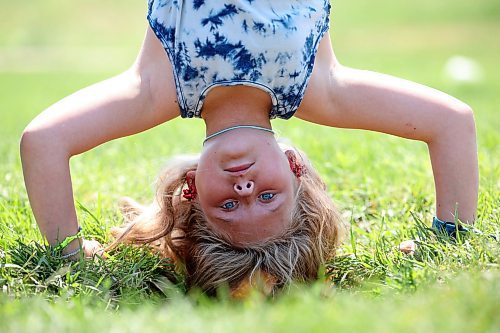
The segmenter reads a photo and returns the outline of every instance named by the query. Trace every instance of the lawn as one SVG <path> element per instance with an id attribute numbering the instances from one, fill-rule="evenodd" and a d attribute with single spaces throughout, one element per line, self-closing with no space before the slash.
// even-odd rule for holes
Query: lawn
<path id="1" fill-rule="evenodd" d="M 82 2 L 37 1 L 23 7 L 21 2 L 0 0 L 0 290 L 0 332 L 96 331 L 123 332 L 171 330 L 177 332 L 264 331 L 419 332 L 500 332 L 500 245 L 490 235 L 500 236 L 499 218 L 500 96 L 500 42 L 500 4 L 497 0 L 459 1 L 446 0 L 411 3 L 395 0 L 338 0 L 333 3 L 331 36 L 338 59 L 345 65 L 388 73 L 435 87 L 462 99 L 474 108 L 477 124 L 480 173 L 480 196 L 476 228 L 483 231 L 452 242 L 434 236 L 428 229 L 434 210 L 434 188 L 426 145 L 375 133 L 318 127 L 297 121 L 273 121 L 278 133 L 305 150 L 326 181 L 333 200 L 337 202 L 351 228 L 338 258 L 327 264 L 318 283 L 311 286 L 294 285 L 272 300 L 255 295 L 240 303 L 228 299 L 222 290 L 218 299 L 209 299 L 197 293 L 184 294 L 182 278 L 173 272 L 170 264 L 144 251 L 124 248 L 106 261 L 61 262 L 43 243 L 30 209 L 22 178 L 17 142 L 25 125 L 40 111 L 71 92 L 125 70 L 135 58 L 145 31 L 146 1 L 89 0 Z M 152 199 L 155 176 L 173 155 L 199 152 L 204 133 L 202 121 L 178 119 L 141 134 L 111 142 L 70 160 L 80 221 L 86 234 L 107 243 L 109 228 L 122 222 L 116 203 L 124 194 L 145 203 Z M 453 78 L 444 68 L 455 55 L 469 58 L 478 66 L 477 79 L 466 83 Z M 418 238 L 420 246 L 414 257 L 402 255 L 396 248 L 401 240 Z"/>

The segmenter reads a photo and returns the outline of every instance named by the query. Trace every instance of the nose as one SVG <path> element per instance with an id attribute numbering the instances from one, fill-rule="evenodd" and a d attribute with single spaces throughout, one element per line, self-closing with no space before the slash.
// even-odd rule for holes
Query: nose
<path id="1" fill-rule="evenodd" d="M 254 182 L 250 180 L 238 180 L 234 185 L 234 189 L 237 194 L 241 196 L 247 196 L 251 195 L 254 189 Z"/>

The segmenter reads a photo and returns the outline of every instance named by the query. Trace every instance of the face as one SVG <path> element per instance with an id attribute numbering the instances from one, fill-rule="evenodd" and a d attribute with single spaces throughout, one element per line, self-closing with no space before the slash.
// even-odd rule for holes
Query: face
<path id="1" fill-rule="evenodd" d="M 241 133 L 234 131 L 214 138 L 207 142 L 202 153 L 196 173 L 187 176 L 194 177 L 197 191 L 197 198 L 211 228 L 230 241 L 234 246 L 242 246 L 261 243 L 268 239 L 279 237 L 290 223 L 298 181 L 290 169 L 287 157 L 272 135 L 258 132 L 250 133 Z"/>

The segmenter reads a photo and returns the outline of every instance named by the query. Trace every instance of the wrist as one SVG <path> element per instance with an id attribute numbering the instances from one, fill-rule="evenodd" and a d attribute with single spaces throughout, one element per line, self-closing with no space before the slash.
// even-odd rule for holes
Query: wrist
<path id="1" fill-rule="evenodd" d="M 60 251 L 62 259 L 72 258 L 76 256 L 82 249 L 84 239 L 83 239 L 81 226 L 78 229 L 76 233 L 72 235 L 65 238 L 55 246 L 55 249 Z"/>
<path id="2" fill-rule="evenodd" d="M 63 259 L 67 259 L 71 260 L 78 259 L 80 256 L 81 251 L 82 253 L 82 247 L 80 246 L 74 250 L 70 251 L 63 251 L 62 255 L 58 258 Z"/>
<path id="3" fill-rule="evenodd" d="M 457 232 L 468 232 L 469 230 L 470 229 L 464 227 L 460 224 L 456 224 L 453 222 L 449 222 L 441 220 L 437 217 L 434 217 L 433 220 L 432 225 L 432 229 L 438 233 L 440 233 L 448 236 L 453 238 L 457 238 L 456 237 Z"/>
<path id="4" fill-rule="evenodd" d="M 70 242 L 64 247 L 60 247 L 61 251 L 62 254 L 65 255 L 71 252 L 73 252 L 77 250 L 77 249 L 81 249 L 83 247 L 83 243 L 84 241 L 83 237 L 79 237 L 74 239 Z"/>

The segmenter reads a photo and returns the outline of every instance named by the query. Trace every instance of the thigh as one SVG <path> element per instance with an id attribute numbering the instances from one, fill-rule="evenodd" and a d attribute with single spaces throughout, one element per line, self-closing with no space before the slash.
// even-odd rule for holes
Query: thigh
<path id="1" fill-rule="evenodd" d="M 336 127 L 372 130 L 411 139 L 429 141 L 441 131 L 446 131 L 450 121 L 458 118 L 449 116 L 462 114 L 466 117 L 470 116 L 470 109 L 467 105 L 453 97 L 435 89 L 409 81 L 391 76 L 369 71 L 353 69 L 340 65 L 336 60 L 332 52 L 328 55 L 319 55 L 320 63 L 316 62 L 314 72 L 300 111 L 297 116 L 302 119 L 319 124 Z"/>
<path id="2" fill-rule="evenodd" d="M 141 132 L 171 119 L 179 114 L 171 66 L 164 50 L 152 31 L 148 29 L 141 51 L 137 59 L 130 69 L 119 75 L 80 90 L 56 103 L 37 116 L 28 126 L 24 133 L 36 133 L 33 137 L 58 144 L 72 155 L 80 153 L 113 139 Z"/>

